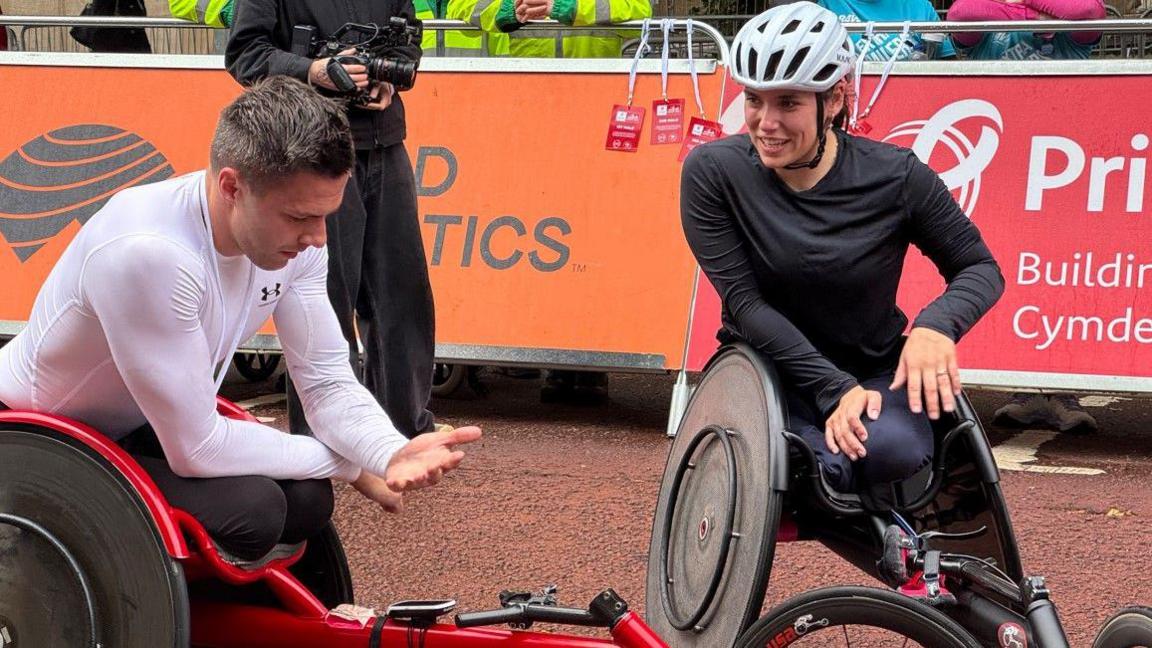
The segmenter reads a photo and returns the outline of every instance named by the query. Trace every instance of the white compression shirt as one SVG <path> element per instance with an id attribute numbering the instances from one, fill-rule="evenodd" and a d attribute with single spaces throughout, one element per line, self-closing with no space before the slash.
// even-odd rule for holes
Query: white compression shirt
<path id="1" fill-rule="evenodd" d="M 276 479 L 357 478 L 361 468 L 382 475 L 392 454 L 406 442 L 370 393 L 357 382 L 348 362 L 348 348 L 326 294 L 327 249 L 308 248 L 279 271 L 262 271 L 243 256 L 221 257 L 213 247 L 207 217 L 204 171 L 118 193 L 84 226 L 57 263 L 39 292 L 27 327 L 0 351 L 0 401 L 11 407 L 63 415 L 89 424 L 115 440 L 150 422 L 175 473 L 189 477 L 261 475 Z M 237 344 L 255 334 L 272 315 L 287 364 L 316 438 L 285 434 L 262 424 L 225 418 L 216 413 L 215 394 Z"/>

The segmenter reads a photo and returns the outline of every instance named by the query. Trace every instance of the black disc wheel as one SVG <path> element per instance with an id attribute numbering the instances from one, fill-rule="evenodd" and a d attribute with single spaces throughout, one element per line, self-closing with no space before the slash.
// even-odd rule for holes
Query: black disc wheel
<path id="1" fill-rule="evenodd" d="M 670 645 L 680 648 L 729 648 L 760 615 L 770 574 L 784 492 L 787 488 L 787 456 L 782 407 L 774 373 L 749 347 L 733 346 L 721 350 L 709 363 L 681 419 L 667 461 L 654 516 L 648 561 L 646 610 L 648 625 Z"/>
<path id="2" fill-rule="evenodd" d="M 785 601 L 751 626 L 737 642 L 737 648 L 766 648 L 780 646 L 812 647 L 895 648 L 909 647 L 936 648 L 979 648 L 980 644 L 959 625 L 938 611 L 919 602 L 892 591 L 860 587 L 833 587 L 810 591 Z"/>
<path id="3" fill-rule="evenodd" d="M 1093 648 L 1152 648 L 1152 608 L 1147 607 L 1133 606 L 1121 610 L 1108 619 L 1102 627 L 1093 644 Z"/>
<path id="4" fill-rule="evenodd" d="M 272 376 L 278 368 L 281 361 L 281 355 L 270 353 L 236 353 L 233 357 L 233 363 L 237 370 L 243 377 L 252 382 L 263 382 Z"/>
<path id="5" fill-rule="evenodd" d="M 98 455 L 67 436 L 39 428 L 7 425 L 0 430 L 0 640 L 2 647 L 89 647 L 95 642 L 104 647 L 133 648 L 184 647 L 188 642 L 188 601 L 180 566 L 168 555 L 146 507 L 125 479 Z"/>
<path id="6" fill-rule="evenodd" d="M 333 525 L 329 524 L 320 534 L 308 540 L 307 549 L 300 561 L 291 567 L 291 572 L 323 603 L 330 609 L 346 603 L 354 603 L 353 585 L 350 571 L 342 544 Z"/>

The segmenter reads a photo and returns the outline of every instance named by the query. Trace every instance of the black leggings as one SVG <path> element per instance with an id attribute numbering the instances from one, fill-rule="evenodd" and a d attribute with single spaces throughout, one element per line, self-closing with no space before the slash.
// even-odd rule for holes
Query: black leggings
<path id="1" fill-rule="evenodd" d="M 887 375 L 863 381 L 861 385 L 864 389 L 879 391 L 883 397 L 880 418 L 874 421 L 863 415 L 862 420 L 868 432 L 868 440 L 864 443 L 867 453 L 865 457 L 856 461 L 850 461 L 843 452 L 834 455 L 827 449 L 824 432 L 825 420 L 808 398 L 791 390 L 784 391 L 788 406 L 788 429 L 802 437 L 814 451 L 831 485 L 841 492 L 858 492 L 911 477 L 931 460 L 934 448 L 933 432 L 927 413 L 914 414 L 909 409 L 906 390 L 889 391 L 888 387 L 894 376 Z"/>
<path id="2" fill-rule="evenodd" d="M 201 523 L 216 542 L 236 558 L 253 561 L 265 555 L 278 543 L 295 543 L 309 539 L 318 533 L 328 524 L 334 508 L 334 496 L 330 481 L 326 479 L 304 480 L 276 480 L 260 476 L 188 478 L 178 476 L 171 469 L 151 427 L 146 425 L 122 439 L 120 443 L 149 475 L 171 505 L 188 513 Z"/>

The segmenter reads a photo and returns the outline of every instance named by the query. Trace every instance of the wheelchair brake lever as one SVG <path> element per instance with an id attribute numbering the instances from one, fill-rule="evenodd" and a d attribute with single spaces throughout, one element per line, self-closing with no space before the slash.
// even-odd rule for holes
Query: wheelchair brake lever
<path id="1" fill-rule="evenodd" d="M 948 540 L 972 539 L 980 536 L 987 532 L 988 526 L 981 526 L 980 528 L 970 531 L 955 533 L 949 533 L 937 531 L 927 531 L 919 535 L 918 538 L 922 543 L 932 539 L 937 538 Z"/>
<path id="2" fill-rule="evenodd" d="M 934 607 L 944 605 L 955 605 L 957 601 L 956 597 L 943 586 L 943 579 L 940 573 L 941 552 L 932 550 L 925 553 L 922 575 L 927 596 L 925 601 Z"/>

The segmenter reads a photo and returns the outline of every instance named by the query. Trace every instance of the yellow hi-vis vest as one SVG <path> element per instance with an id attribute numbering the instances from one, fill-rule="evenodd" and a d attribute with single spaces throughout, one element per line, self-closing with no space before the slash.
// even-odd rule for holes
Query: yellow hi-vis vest
<path id="1" fill-rule="evenodd" d="M 495 30 L 487 33 L 480 31 L 445 30 L 439 31 L 426 29 L 421 40 L 425 56 L 458 56 L 462 57 L 491 56 L 506 56 L 508 52 L 508 36 Z M 467 21 L 472 11 L 471 6 L 476 4 L 476 0 L 447 0 L 443 18 Z M 437 17 L 431 3 L 445 0 L 414 0 L 417 19 L 426 20 Z"/>
<path id="2" fill-rule="evenodd" d="M 219 28 L 231 28 L 235 10 L 235 0 L 169 0 L 170 11 L 173 17 Z"/>
<path id="3" fill-rule="evenodd" d="M 507 33 L 510 39 L 510 55 L 516 57 L 569 58 L 618 58 L 625 41 L 640 36 L 638 31 L 602 30 L 584 30 L 571 32 L 526 30 L 518 31 L 521 25 L 514 16 L 515 0 L 492 0 L 497 7 L 489 10 L 496 28 Z M 608 25 L 652 17 L 651 0 L 554 0 L 552 12 L 549 17 L 567 25 L 585 26 L 592 25 Z"/>

